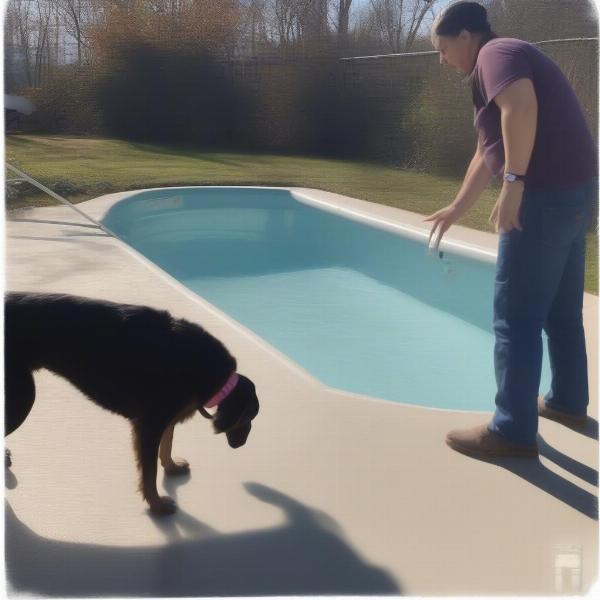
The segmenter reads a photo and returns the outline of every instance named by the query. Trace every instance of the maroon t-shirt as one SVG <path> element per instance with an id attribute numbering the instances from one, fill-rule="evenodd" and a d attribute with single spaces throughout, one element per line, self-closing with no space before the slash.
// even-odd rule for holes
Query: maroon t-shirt
<path id="1" fill-rule="evenodd" d="M 527 78 L 532 80 L 538 103 L 538 119 L 534 146 L 527 173 L 527 186 L 535 190 L 549 190 L 579 185 L 597 175 L 597 149 L 580 104 L 570 84 L 556 63 L 535 46 L 525 41 L 509 38 L 495 38 L 486 43 L 479 52 L 472 79 L 475 118 L 474 122 L 487 166 L 495 176 L 501 175 L 504 169 L 505 157 L 502 137 L 500 109 L 493 100 L 502 90 L 518 79 Z"/>

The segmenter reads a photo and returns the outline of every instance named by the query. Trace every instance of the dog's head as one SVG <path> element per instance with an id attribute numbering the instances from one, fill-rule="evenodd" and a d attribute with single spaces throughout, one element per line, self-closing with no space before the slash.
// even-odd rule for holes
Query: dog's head
<path id="1" fill-rule="evenodd" d="M 239 379 L 236 386 L 225 399 L 221 401 L 216 412 L 212 418 L 215 433 L 225 433 L 230 447 L 237 448 L 245 444 L 251 429 L 251 422 L 259 412 L 259 404 L 254 385 L 252 381 L 243 375 L 239 375 Z"/>

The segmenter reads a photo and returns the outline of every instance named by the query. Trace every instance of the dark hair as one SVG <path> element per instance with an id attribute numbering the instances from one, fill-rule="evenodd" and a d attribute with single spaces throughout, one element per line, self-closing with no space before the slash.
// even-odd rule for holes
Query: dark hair
<path id="1" fill-rule="evenodd" d="M 441 14 L 435 28 L 434 33 L 438 35 L 453 37 L 457 37 L 463 29 L 473 33 L 482 33 L 485 43 L 491 39 L 498 37 L 492 30 L 487 18 L 487 12 L 484 6 L 476 2 L 464 1 L 460 1 L 454 3 L 446 8 Z"/>

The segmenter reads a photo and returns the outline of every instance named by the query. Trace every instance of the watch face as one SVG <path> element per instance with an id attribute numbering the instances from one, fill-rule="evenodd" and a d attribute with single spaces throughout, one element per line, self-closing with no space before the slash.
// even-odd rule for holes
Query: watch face
<path id="1" fill-rule="evenodd" d="M 514 174 L 510 173 L 506 173 L 504 177 L 505 180 L 509 182 L 513 182 L 516 181 L 516 177 Z"/>

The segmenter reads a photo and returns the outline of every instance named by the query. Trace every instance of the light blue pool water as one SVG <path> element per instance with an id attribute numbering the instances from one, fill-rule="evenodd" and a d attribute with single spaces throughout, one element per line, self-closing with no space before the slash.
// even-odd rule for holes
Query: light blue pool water
<path id="1" fill-rule="evenodd" d="M 109 229 L 179 281 L 253 331 L 327 385 L 347 391 L 410 404 L 451 409 L 493 411 L 496 388 L 493 363 L 492 307 L 494 268 L 492 264 L 446 253 L 443 260 L 428 257 L 423 243 L 307 205 L 284 190 L 241 188 L 187 188 L 140 192 L 114 205 L 102 221 Z M 548 362 L 544 357 L 541 391 L 545 391 L 550 382 Z"/>

